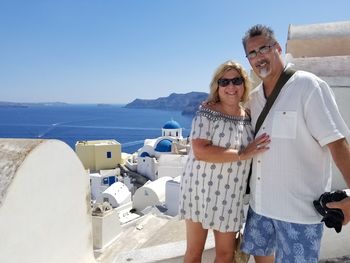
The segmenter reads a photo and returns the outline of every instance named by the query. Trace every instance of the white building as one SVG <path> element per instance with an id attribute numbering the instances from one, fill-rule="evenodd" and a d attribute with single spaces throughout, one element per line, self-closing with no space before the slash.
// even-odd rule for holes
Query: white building
<path id="1" fill-rule="evenodd" d="M 118 207 L 129 202 L 131 202 L 131 193 L 127 187 L 126 185 L 121 182 L 115 182 L 101 193 L 97 198 L 96 202 L 98 203 L 102 203 L 107 202 L 114 208 Z"/>
<path id="2" fill-rule="evenodd" d="M 75 151 L 81 161 L 86 169 L 93 171 L 97 171 L 105 169 L 113 169 L 117 167 L 122 161 L 121 154 L 121 144 L 115 140 L 96 140 L 94 141 L 78 141 L 75 146 Z"/>
<path id="3" fill-rule="evenodd" d="M 140 212 L 144 209 L 149 206 L 161 205 L 165 202 L 166 182 L 172 180 L 172 178 L 170 177 L 163 177 L 161 178 L 151 182 L 149 182 L 137 189 L 133 197 L 133 208 Z"/>
<path id="4" fill-rule="evenodd" d="M 181 176 L 179 176 L 175 178 L 166 182 L 165 199 L 165 206 L 167 209 L 165 213 L 168 215 L 172 216 L 176 216 L 178 213 L 180 197 L 180 186 Z"/>
<path id="5" fill-rule="evenodd" d="M 173 149 L 175 149 L 174 145 L 177 145 L 176 149 L 179 149 L 178 145 L 187 145 L 188 143 L 187 139 L 184 139 L 182 135 L 182 128 L 176 121 L 172 120 L 165 123 L 162 129 L 162 136 L 155 139 L 146 139 L 142 148 L 138 150 L 137 165 L 137 172 L 142 175 L 153 181 L 164 176 L 170 176 L 175 177 L 179 175 L 185 164 L 187 159 L 186 151 L 179 153 Z"/>
<path id="6" fill-rule="evenodd" d="M 188 155 L 174 154 L 170 154 L 172 155 L 161 155 L 158 159 L 158 164 L 157 177 L 160 178 L 164 177 L 169 176 L 173 178 L 177 177 L 182 174 L 187 161 Z"/>
<path id="7" fill-rule="evenodd" d="M 92 200 L 96 200 L 103 192 L 118 180 L 117 176 L 120 174 L 119 170 L 114 169 L 112 170 L 102 170 L 98 173 L 90 173 L 90 180 L 91 194 L 91 198 Z"/>

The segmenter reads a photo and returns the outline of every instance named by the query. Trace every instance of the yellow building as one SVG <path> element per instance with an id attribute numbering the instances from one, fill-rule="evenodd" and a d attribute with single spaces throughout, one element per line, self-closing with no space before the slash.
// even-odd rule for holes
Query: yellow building
<path id="1" fill-rule="evenodd" d="M 121 163 L 121 144 L 115 140 L 97 140 L 93 141 L 78 141 L 75 146 L 75 151 L 78 156 L 86 169 L 90 169 L 90 171 L 96 171 L 108 169 L 113 169 L 117 167 L 117 165 Z"/>

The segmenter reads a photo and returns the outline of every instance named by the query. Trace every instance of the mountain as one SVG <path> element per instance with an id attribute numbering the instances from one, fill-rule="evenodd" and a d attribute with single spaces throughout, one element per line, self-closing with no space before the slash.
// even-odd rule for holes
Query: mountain
<path id="1" fill-rule="evenodd" d="M 130 103 L 125 105 L 126 108 L 146 108 L 153 109 L 172 110 L 181 111 L 183 115 L 192 115 L 195 113 L 202 101 L 206 100 L 208 96 L 208 93 L 202 92 L 189 92 L 191 93 L 181 94 L 173 93 L 166 97 L 162 97 L 155 99 L 136 99 Z"/>

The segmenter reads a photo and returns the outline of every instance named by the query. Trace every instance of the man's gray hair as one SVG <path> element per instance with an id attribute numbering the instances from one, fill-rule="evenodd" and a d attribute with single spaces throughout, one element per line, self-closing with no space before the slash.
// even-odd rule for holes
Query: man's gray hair
<path id="1" fill-rule="evenodd" d="M 258 36 L 264 36 L 269 39 L 274 40 L 272 41 L 277 42 L 276 38 L 275 37 L 274 32 L 270 27 L 260 24 L 258 24 L 253 26 L 247 31 L 242 39 L 242 43 L 245 50 L 246 48 L 246 43 L 248 39 Z"/>

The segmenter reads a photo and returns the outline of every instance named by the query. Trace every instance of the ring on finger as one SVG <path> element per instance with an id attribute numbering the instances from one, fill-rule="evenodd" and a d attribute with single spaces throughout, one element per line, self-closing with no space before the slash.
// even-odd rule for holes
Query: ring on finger
<path id="1" fill-rule="evenodd" d="M 260 149 L 261 145 L 257 144 L 256 147 L 256 149 Z"/>

